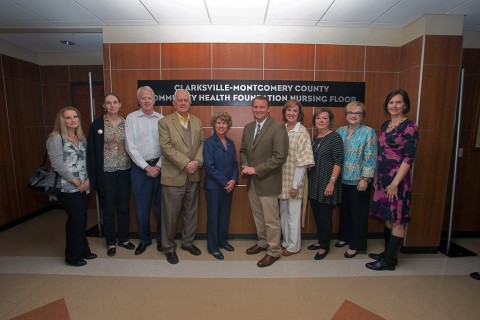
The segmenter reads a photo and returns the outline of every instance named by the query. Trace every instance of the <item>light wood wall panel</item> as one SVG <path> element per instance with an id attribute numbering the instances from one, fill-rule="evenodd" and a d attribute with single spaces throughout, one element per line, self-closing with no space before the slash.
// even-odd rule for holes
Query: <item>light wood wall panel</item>
<path id="1" fill-rule="evenodd" d="M 385 72 L 399 72 L 400 56 L 400 52 L 399 48 L 395 47 L 370 47 L 366 46 L 366 54 L 365 69 L 366 71 Z"/>
<path id="2" fill-rule="evenodd" d="M 196 44 L 188 43 L 168 43 L 162 45 L 161 65 L 163 69 L 171 69 L 176 68 L 180 69 L 209 68 L 213 67 L 211 58 L 212 54 L 212 45 L 207 43 L 200 43 Z"/>
<path id="3" fill-rule="evenodd" d="M 448 173 L 450 168 L 455 114 L 457 106 L 458 83 L 460 74 L 460 63 L 461 41 L 455 36 L 426 36 L 425 41 L 421 88 L 418 123 L 420 136 L 414 165 L 412 195 L 412 213 L 414 217 L 408 226 L 408 235 L 406 239 L 406 246 L 411 248 L 420 247 L 435 248 L 439 245 L 444 216 L 446 210 L 448 183 Z M 432 206 L 431 200 L 437 202 Z"/>
<path id="4" fill-rule="evenodd" d="M 234 70 L 216 69 L 212 69 L 212 79 L 215 80 L 259 80 L 263 79 L 263 70 L 240 70 L 236 69 Z"/>
<path id="5" fill-rule="evenodd" d="M 454 202 L 453 231 L 462 232 L 468 235 L 477 234 L 480 229 L 480 216 L 478 208 L 480 208 L 480 199 L 477 195 L 480 191 L 480 186 L 475 182 L 480 180 L 480 150 L 473 150 L 477 128 L 480 115 L 480 49 L 463 49 L 462 67 L 464 68 L 464 78 L 463 97 L 461 121 L 460 142 L 460 146 L 463 151 L 463 155 L 458 160 L 456 189 Z M 449 210 L 444 220 L 443 230 L 448 231 L 448 226 Z"/>
<path id="6" fill-rule="evenodd" d="M 264 69 L 286 69 L 309 70 L 313 70 L 315 58 L 315 46 L 307 44 L 264 44 Z"/>
<path id="7" fill-rule="evenodd" d="M 326 45 L 318 44 L 316 47 L 316 61 L 315 70 L 344 71 L 365 71 L 365 46 L 334 45 Z"/>
<path id="8" fill-rule="evenodd" d="M 160 69 L 160 44 L 109 44 L 110 50 L 110 57 L 111 69 Z"/>
<path id="9" fill-rule="evenodd" d="M 225 69 L 263 69 L 263 44 L 255 44 L 221 43 L 216 43 L 212 45 L 212 67 L 215 69 L 220 68 Z"/>
<path id="10" fill-rule="evenodd" d="M 141 79 L 146 80 L 158 80 L 160 77 L 160 70 L 141 70 L 137 69 L 129 70 L 122 70 L 112 69 L 110 82 L 112 87 L 112 91 L 119 95 L 122 101 L 121 113 L 125 118 L 130 113 L 138 109 L 139 107 L 137 97 L 137 91 L 138 85 L 137 80 Z"/>
<path id="11" fill-rule="evenodd" d="M 423 42 L 423 37 L 420 37 L 400 47 L 400 70 L 406 70 L 421 65 L 422 58 Z"/>

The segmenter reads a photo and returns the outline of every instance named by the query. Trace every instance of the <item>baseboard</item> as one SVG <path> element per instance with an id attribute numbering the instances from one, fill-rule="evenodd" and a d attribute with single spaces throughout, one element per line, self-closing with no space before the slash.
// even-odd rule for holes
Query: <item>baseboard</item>
<path id="1" fill-rule="evenodd" d="M 13 227 L 43 214 L 49 211 L 54 209 L 58 209 L 62 208 L 62 206 L 57 204 L 51 204 L 49 206 L 26 215 L 20 218 L 10 222 L 4 225 L 0 226 L 0 232 L 2 232 Z"/>

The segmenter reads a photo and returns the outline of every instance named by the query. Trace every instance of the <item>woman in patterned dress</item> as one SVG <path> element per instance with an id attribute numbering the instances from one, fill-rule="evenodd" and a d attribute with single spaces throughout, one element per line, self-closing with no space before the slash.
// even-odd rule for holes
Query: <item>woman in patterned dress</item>
<path id="1" fill-rule="evenodd" d="M 345 110 L 347 125 L 337 129 L 344 142 L 345 157 L 342 172 L 342 202 L 340 210 L 339 241 L 334 245 L 337 247 L 342 247 L 348 244 L 349 248 L 344 255 L 345 258 L 354 258 L 358 252 L 367 250 L 368 217 L 371 194 L 371 184 L 375 174 L 377 159 L 377 137 L 374 129 L 362 124 L 365 114 L 365 105 L 359 101 L 352 101 L 346 105 Z"/>
<path id="2" fill-rule="evenodd" d="M 118 230 L 118 246 L 131 250 L 135 249 L 135 245 L 129 241 L 128 237 L 130 222 L 130 173 L 131 161 L 125 147 L 125 119 L 119 115 L 121 104 L 119 97 L 112 92 L 104 96 L 103 105 L 105 113 L 91 124 L 88 136 L 87 161 L 87 168 L 91 185 L 96 191 L 103 209 L 103 223 L 108 256 L 116 256 L 117 234 Z"/>
<path id="3" fill-rule="evenodd" d="M 289 144 L 288 157 L 282 168 L 282 190 L 279 197 L 281 222 L 283 239 L 281 246 L 283 250 L 282 256 L 289 256 L 299 252 L 301 248 L 301 229 L 302 205 L 305 173 L 307 168 L 313 166 L 314 162 L 312 150 L 310 142 L 310 137 L 306 129 L 302 124 L 304 117 L 303 107 L 301 103 L 294 99 L 287 101 L 282 110 L 283 119 L 285 123 L 289 138 Z"/>
<path id="4" fill-rule="evenodd" d="M 70 106 L 61 109 L 57 114 L 54 128 L 48 139 L 46 144 L 48 153 L 52 167 L 61 177 L 61 193 L 57 195 L 58 199 L 64 207 L 68 215 L 66 226 L 66 238 L 65 261 L 68 265 L 77 266 L 83 266 L 87 264 L 86 259 L 94 259 L 98 256 L 90 251 L 89 244 L 86 236 L 87 208 L 87 195 L 89 192 L 89 180 L 86 167 L 86 141 L 81 127 L 80 114 L 76 108 Z"/>
<path id="5" fill-rule="evenodd" d="M 318 238 L 318 242 L 306 248 L 310 250 L 318 250 L 314 258 L 316 260 L 321 260 L 327 256 L 331 239 L 332 223 L 332 215 L 333 207 L 341 202 L 342 196 L 340 174 L 344 159 L 344 150 L 342 138 L 339 134 L 331 130 L 334 117 L 332 111 L 328 108 L 321 108 L 313 114 L 313 121 L 318 133 L 312 143 L 312 147 L 314 156 L 315 166 L 309 169 L 308 178 L 309 188 L 308 195 L 315 220 Z"/>
<path id="6" fill-rule="evenodd" d="M 397 255 L 403 243 L 405 231 L 405 224 L 411 220 L 411 167 L 413 163 L 419 134 L 416 124 L 404 116 L 410 109 L 410 100 L 408 94 L 403 90 L 398 89 L 391 92 L 387 95 L 384 105 L 385 112 L 390 115 L 391 119 L 382 124 L 378 142 L 378 160 L 377 173 L 374 183 L 375 190 L 371 215 L 383 219 L 385 223 L 385 251 L 378 254 L 369 253 L 369 256 L 376 261 L 366 264 L 367 268 L 374 270 L 394 270 L 397 263 Z"/>

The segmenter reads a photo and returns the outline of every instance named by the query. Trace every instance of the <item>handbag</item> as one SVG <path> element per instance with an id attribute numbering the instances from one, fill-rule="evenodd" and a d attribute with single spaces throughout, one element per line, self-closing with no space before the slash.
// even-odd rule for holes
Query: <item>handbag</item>
<path id="1" fill-rule="evenodd" d="M 34 172 L 30 178 L 28 185 L 29 188 L 33 190 L 51 195 L 55 195 L 61 193 L 61 179 L 58 173 L 52 169 L 49 171 L 46 166 L 47 156 L 47 152 L 46 150 L 42 165 L 36 170 Z"/>

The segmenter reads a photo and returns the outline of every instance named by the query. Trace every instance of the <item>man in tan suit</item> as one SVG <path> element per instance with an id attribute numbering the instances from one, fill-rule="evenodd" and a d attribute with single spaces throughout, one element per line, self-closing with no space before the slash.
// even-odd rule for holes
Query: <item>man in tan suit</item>
<path id="1" fill-rule="evenodd" d="M 267 96 L 258 96 L 253 100 L 252 110 L 255 121 L 247 124 L 244 128 L 240 152 L 240 160 L 242 168 L 242 174 L 248 175 L 248 196 L 257 231 L 258 242 L 246 250 L 246 254 L 256 254 L 267 250 L 267 254 L 257 263 L 257 267 L 268 267 L 278 260 L 281 254 L 280 243 L 281 229 L 278 202 L 278 196 L 281 192 L 282 184 L 282 166 L 287 159 L 289 142 L 288 135 L 284 124 L 274 120 L 270 116 L 270 106 Z"/>
<path id="2" fill-rule="evenodd" d="M 162 246 L 169 263 L 174 264 L 179 262 L 176 250 L 175 238 L 178 220 L 183 210 L 183 229 L 181 243 L 181 248 L 197 256 L 202 253 L 193 243 L 197 227 L 198 217 L 198 196 L 201 168 L 203 164 L 203 144 L 204 138 L 201 120 L 189 113 L 191 98 L 188 91 L 180 89 L 175 92 L 173 102 L 176 111 L 162 119 L 158 122 L 160 145 L 163 157 L 161 181 L 162 187 Z"/>

